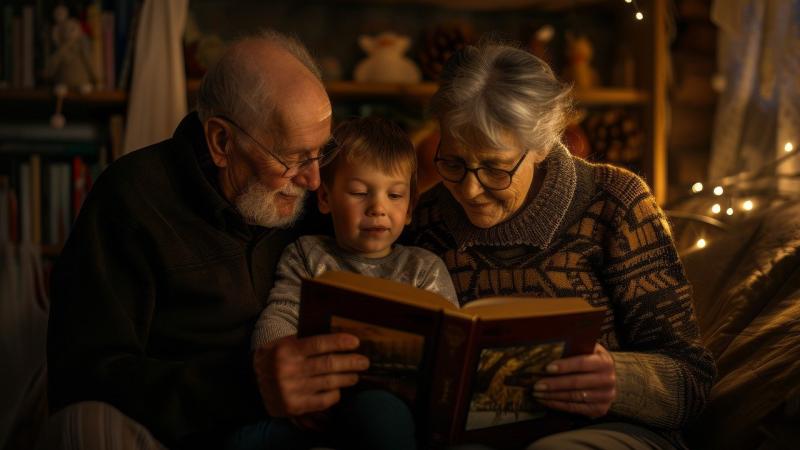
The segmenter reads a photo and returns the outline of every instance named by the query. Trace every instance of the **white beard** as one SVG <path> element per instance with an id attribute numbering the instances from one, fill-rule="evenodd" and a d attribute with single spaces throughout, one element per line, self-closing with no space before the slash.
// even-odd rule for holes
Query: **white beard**
<path id="1" fill-rule="evenodd" d="M 307 192 L 308 191 L 289 182 L 284 188 L 272 191 L 256 180 L 252 180 L 241 194 L 236 198 L 235 203 L 237 209 L 247 223 L 270 228 L 289 228 L 301 214 Z M 282 216 L 277 208 L 276 199 L 281 193 L 298 197 L 289 215 Z"/>

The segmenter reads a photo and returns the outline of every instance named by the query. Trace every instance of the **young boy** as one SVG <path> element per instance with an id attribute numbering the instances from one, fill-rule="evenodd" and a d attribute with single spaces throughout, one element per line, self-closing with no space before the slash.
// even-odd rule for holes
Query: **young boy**
<path id="1" fill-rule="evenodd" d="M 333 135 L 340 148 L 335 160 L 320 169 L 321 185 L 317 194 L 320 211 L 332 216 L 335 238 L 317 235 L 302 237 L 285 249 L 278 264 L 275 284 L 269 295 L 267 306 L 258 320 L 252 339 L 253 349 L 297 331 L 301 280 L 332 270 L 344 270 L 406 283 L 441 294 L 458 306 L 455 291 L 443 261 L 427 250 L 395 244 L 405 225 L 410 222 L 416 193 L 416 152 L 408 137 L 397 125 L 379 118 L 365 118 L 347 121 L 336 128 Z M 272 420 L 268 428 L 250 428 L 242 437 L 255 431 L 276 448 L 290 441 L 299 448 L 305 445 L 337 445 L 345 448 L 386 449 L 414 449 L 413 419 L 402 401 L 384 391 L 366 390 L 348 398 L 332 409 L 329 415 L 334 433 L 316 435 L 309 430 L 301 430 L 285 422 Z"/>
<path id="2" fill-rule="evenodd" d="M 301 279 L 314 277 L 330 270 L 344 270 L 406 283 L 441 294 L 457 305 L 454 287 L 444 263 L 434 254 L 424 249 L 394 244 L 406 224 L 410 223 L 416 189 L 416 153 L 407 136 L 397 125 L 379 118 L 349 120 L 337 127 L 333 134 L 341 149 L 333 161 L 320 169 L 321 185 L 317 194 L 321 212 L 332 215 L 335 238 L 319 235 L 302 237 L 286 248 L 277 267 L 275 284 L 269 295 L 268 304 L 258 320 L 252 340 L 253 349 L 283 336 L 296 334 Z"/>

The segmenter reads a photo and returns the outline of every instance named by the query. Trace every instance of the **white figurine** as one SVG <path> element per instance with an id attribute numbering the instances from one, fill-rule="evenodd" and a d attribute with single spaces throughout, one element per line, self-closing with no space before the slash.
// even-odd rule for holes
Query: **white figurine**
<path id="1" fill-rule="evenodd" d="M 363 35 L 359 37 L 359 45 L 368 54 L 367 58 L 359 62 L 354 72 L 354 80 L 360 82 L 414 83 L 421 81 L 421 72 L 415 63 L 404 55 L 410 45 L 410 39 L 406 36 L 399 35 L 391 32 L 384 32 L 375 37 Z"/>
<path id="2" fill-rule="evenodd" d="M 91 92 L 97 80 L 97 76 L 92 68 L 89 43 L 88 39 L 84 34 L 80 24 L 76 19 L 70 17 L 66 6 L 60 5 L 55 8 L 53 13 L 54 23 L 51 36 L 55 47 L 54 53 L 50 55 L 46 69 L 46 73 L 55 85 L 62 85 L 72 89 L 77 89 L 82 93 Z"/>

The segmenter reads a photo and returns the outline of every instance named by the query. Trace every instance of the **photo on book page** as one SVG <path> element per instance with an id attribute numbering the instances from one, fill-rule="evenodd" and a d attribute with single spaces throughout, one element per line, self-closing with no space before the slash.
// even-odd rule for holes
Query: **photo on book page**
<path id="1" fill-rule="evenodd" d="M 424 337 L 420 335 L 333 315 L 331 319 L 330 332 L 343 332 L 352 334 L 359 338 L 360 344 L 357 352 L 368 357 L 370 361 L 369 370 L 359 375 L 359 385 L 382 388 L 394 393 L 411 405 L 415 404 L 417 397 L 417 391 L 424 348 Z"/>
<path id="2" fill-rule="evenodd" d="M 546 409 L 533 398 L 533 386 L 545 373 L 544 367 L 552 361 L 561 358 L 565 347 L 563 340 L 533 345 L 486 348 L 481 350 L 473 385 L 473 392 L 465 428 L 467 431 L 540 418 L 544 415 Z"/>

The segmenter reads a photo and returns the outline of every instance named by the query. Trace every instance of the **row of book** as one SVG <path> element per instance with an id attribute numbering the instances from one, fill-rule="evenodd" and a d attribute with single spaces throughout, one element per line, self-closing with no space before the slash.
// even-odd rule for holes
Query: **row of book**
<path id="1" fill-rule="evenodd" d="M 66 25 L 56 23 L 51 8 L 55 6 L 55 2 L 21 0 L 5 2 L 0 12 L 2 16 L 2 31 L 0 37 L 0 85 L 9 88 L 34 88 L 51 83 L 47 71 L 57 47 L 53 37 L 55 27 Z M 78 20 L 86 43 L 86 51 L 95 80 L 94 87 L 100 90 L 126 89 L 132 69 L 133 47 L 141 0 L 94 0 L 79 9 L 71 10 L 71 20 Z"/>
<path id="2" fill-rule="evenodd" d="M 70 160 L 43 160 L 41 155 L 32 155 L 25 161 L 17 165 L 11 173 L 0 176 L 0 188 L 6 197 L 7 211 L 2 211 L 8 224 L 2 237 L 11 242 L 28 242 L 56 246 L 61 246 L 66 239 L 93 181 L 103 168 L 101 164 L 88 162 L 84 157 L 75 156 Z"/>
<path id="3" fill-rule="evenodd" d="M 30 242 L 58 247 L 64 242 L 86 196 L 93 182 L 109 161 L 117 158 L 122 138 L 122 115 L 111 115 L 107 128 L 94 122 L 72 123 L 61 129 L 55 129 L 46 124 L 35 122 L 0 123 L 0 181 L 5 189 L 8 207 L 2 212 L 8 226 L 0 238 L 16 242 Z"/>

